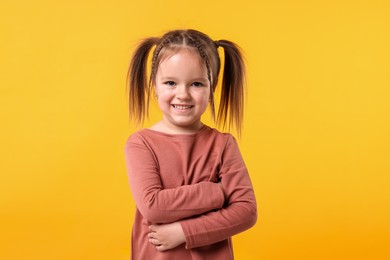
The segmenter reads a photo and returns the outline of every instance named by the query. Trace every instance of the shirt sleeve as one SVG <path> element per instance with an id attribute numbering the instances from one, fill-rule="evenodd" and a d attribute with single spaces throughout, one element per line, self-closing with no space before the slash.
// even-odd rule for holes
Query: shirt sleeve
<path id="1" fill-rule="evenodd" d="M 140 137 L 132 136 L 127 140 L 125 151 L 126 166 L 130 184 L 130 188 L 137 207 L 143 217 L 151 223 L 156 224 L 168 223 L 201 214 L 215 209 L 222 208 L 225 200 L 225 195 L 221 188 L 217 183 L 209 182 L 203 182 L 191 185 L 186 185 L 171 189 L 164 189 L 162 186 L 157 163 L 153 153 Z"/>
<path id="2" fill-rule="evenodd" d="M 188 249 L 212 244 L 226 239 L 251 227 L 256 223 L 257 217 L 257 209 L 255 197 L 252 185 L 245 165 L 239 150 L 236 140 L 231 135 L 223 152 L 223 158 L 220 173 L 221 182 L 227 199 L 227 203 L 223 208 L 195 217 L 179 221 L 182 227 L 186 238 L 186 246 Z"/>

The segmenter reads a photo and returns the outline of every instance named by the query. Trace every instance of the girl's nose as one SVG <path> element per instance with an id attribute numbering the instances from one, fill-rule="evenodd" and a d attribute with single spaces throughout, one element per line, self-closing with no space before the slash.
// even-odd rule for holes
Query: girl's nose
<path id="1" fill-rule="evenodd" d="M 175 89 L 177 90 L 176 93 L 176 97 L 180 99 L 184 99 L 189 98 L 190 95 L 189 94 L 188 88 L 185 86 L 179 86 Z"/>

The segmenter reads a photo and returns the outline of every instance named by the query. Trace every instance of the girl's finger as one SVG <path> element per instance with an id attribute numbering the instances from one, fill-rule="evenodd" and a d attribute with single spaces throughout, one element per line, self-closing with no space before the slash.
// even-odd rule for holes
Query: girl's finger
<path id="1" fill-rule="evenodd" d="M 155 231 L 155 226 L 154 225 L 150 225 L 149 228 L 150 231 Z"/>
<path id="2" fill-rule="evenodd" d="M 166 248 L 162 245 L 157 245 L 156 248 L 158 251 L 162 251 L 161 252 L 166 250 Z"/>
<path id="3" fill-rule="evenodd" d="M 157 246 L 161 246 L 161 245 L 158 241 L 157 239 L 149 239 L 149 242 L 154 245 Z"/>

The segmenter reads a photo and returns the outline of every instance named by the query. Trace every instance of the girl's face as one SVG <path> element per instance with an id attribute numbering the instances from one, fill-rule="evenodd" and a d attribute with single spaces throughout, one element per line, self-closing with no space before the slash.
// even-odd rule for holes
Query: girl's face
<path id="1" fill-rule="evenodd" d="M 170 133 L 193 133 L 202 128 L 201 117 L 207 108 L 210 96 L 210 84 L 207 75 L 207 69 L 197 51 L 184 48 L 162 60 L 158 68 L 155 80 L 155 89 L 157 96 L 159 107 L 163 114 L 162 124 Z"/>

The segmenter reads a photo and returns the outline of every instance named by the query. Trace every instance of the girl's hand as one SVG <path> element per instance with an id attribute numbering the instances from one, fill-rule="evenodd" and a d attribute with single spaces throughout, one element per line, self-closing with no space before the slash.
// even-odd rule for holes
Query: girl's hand
<path id="1" fill-rule="evenodd" d="M 173 223 L 158 225 L 153 225 L 149 226 L 150 233 L 148 234 L 149 242 L 155 246 L 158 251 L 165 251 L 176 247 L 181 244 L 185 242 L 185 236 L 180 223 L 178 222 L 173 222 Z"/>

